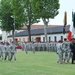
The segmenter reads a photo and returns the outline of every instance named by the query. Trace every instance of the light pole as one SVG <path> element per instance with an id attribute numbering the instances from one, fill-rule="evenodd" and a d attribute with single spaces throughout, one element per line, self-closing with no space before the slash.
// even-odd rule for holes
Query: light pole
<path id="1" fill-rule="evenodd" d="M 14 20 L 13 25 L 14 26 L 13 33 L 13 40 L 15 44 L 15 16 L 11 16 L 13 19 Z"/>
<path id="2" fill-rule="evenodd" d="M 15 15 L 13 19 L 14 19 L 14 25 L 13 23 L 14 27 L 14 44 L 15 42 Z"/>

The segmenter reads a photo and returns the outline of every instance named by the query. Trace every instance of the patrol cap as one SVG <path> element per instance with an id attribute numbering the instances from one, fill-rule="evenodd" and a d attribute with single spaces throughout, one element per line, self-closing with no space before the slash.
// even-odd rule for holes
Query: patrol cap
<path id="1" fill-rule="evenodd" d="M 75 38 L 72 38 L 72 40 L 75 40 Z"/>

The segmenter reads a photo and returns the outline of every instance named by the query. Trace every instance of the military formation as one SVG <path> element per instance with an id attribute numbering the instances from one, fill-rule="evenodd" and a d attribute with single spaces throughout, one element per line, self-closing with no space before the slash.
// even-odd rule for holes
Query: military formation
<path id="1" fill-rule="evenodd" d="M 3 44 L 5 45 L 1 44 L 0 47 L 0 57 L 3 61 L 6 60 L 11 61 L 13 57 L 15 61 L 16 59 L 16 45 L 13 43 L 10 44 L 8 43 Z"/>
<path id="2" fill-rule="evenodd" d="M 34 42 L 22 43 L 21 42 L 19 43 L 22 47 L 22 50 L 26 52 L 27 55 L 28 53 L 28 51 L 33 51 L 31 52 L 35 53 L 35 51 L 44 51 L 53 52 L 57 52 L 55 53 L 59 56 L 58 57 L 57 63 L 69 63 L 70 59 L 72 58 L 72 54 L 73 54 L 70 47 L 71 43 L 72 42 L 66 41 L 62 42 L 54 42 L 40 43 L 32 43 Z M 6 60 L 11 61 L 12 59 L 16 60 L 16 56 L 17 50 L 16 45 L 13 43 L 10 44 L 6 43 L 3 45 L 2 43 L 0 46 L 0 56 L 3 61 Z"/>
<path id="3" fill-rule="evenodd" d="M 22 46 L 23 50 L 27 53 L 29 52 L 27 51 L 33 51 L 31 52 L 35 53 L 35 51 L 44 51 L 53 52 L 57 52 L 55 53 L 59 56 L 58 57 L 57 63 L 69 63 L 70 60 L 72 56 L 72 53 L 70 47 L 70 43 L 72 42 L 66 41 L 62 42 L 52 42 L 48 43 L 50 42 L 44 43 L 23 43 Z"/>
<path id="4" fill-rule="evenodd" d="M 27 51 L 33 51 L 34 54 L 35 52 L 36 51 L 50 51 L 55 52 L 56 50 L 56 44 L 58 44 L 54 42 L 48 43 L 50 42 L 44 43 L 35 43 L 31 42 L 29 43 L 21 43 L 22 49 L 23 50 L 27 53 L 29 52 Z"/>

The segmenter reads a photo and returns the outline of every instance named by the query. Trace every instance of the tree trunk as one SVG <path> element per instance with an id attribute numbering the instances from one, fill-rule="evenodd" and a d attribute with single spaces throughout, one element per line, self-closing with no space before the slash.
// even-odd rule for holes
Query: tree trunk
<path id="1" fill-rule="evenodd" d="M 28 34 L 28 38 L 29 40 L 27 41 L 31 42 L 31 30 L 30 32 L 31 27 L 29 26 L 27 26 Z"/>
<path id="2" fill-rule="evenodd" d="M 48 42 L 47 35 L 47 25 L 44 25 L 44 30 L 45 38 L 45 42 Z"/>
<path id="3" fill-rule="evenodd" d="M 47 18 L 42 18 L 44 25 L 44 30 L 45 38 L 45 42 L 48 42 L 47 33 L 47 28 L 49 20 L 48 18 L 46 19 Z"/>
<path id="4" fill-rule="evenodd" d="M 15 39 L 14 30 L 12 30 L 12 35 L 13 41 L 15 44 Z"/>

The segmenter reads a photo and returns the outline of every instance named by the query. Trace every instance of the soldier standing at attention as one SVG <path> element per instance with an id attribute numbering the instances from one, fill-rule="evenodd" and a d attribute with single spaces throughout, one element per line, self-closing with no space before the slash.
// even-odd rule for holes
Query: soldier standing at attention
<path id="1" fill-rule="evenodd" d="M 75 64 L 74 62 L 75 58 L 75 38 L 72 38 L 72 43 L 71 41 L 70 46 L 72 54 L 72 64 Z"/>
<path id="2" fill-rule="evenodd" d="M 63 57 L 64 63 L 67 59 L 68 54 L 67 51 L 67 40 L 68 39 L 64 38 L 63 46 L 64 45 L 63 47 L 64 53 Z"/>
<path id="3" fill-rule="evenodd" d="M 63 55 L 64 64 L 66 61 L 68 64 L 71 56 L 71 50 L 69 44 L 70 46 L 70 42 L 66 40 L 68 39 L 64 38 L 63 47 L 64 52 Z"/>

